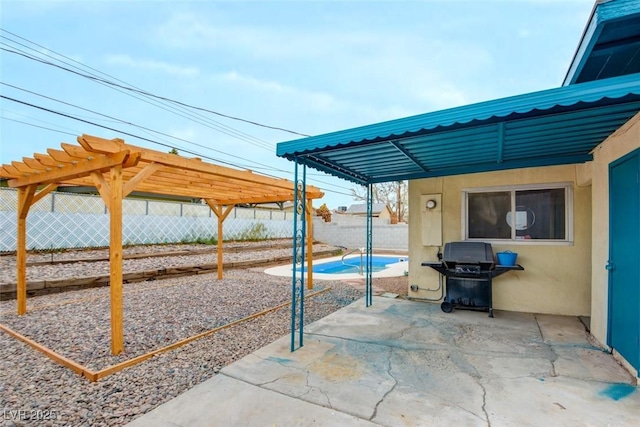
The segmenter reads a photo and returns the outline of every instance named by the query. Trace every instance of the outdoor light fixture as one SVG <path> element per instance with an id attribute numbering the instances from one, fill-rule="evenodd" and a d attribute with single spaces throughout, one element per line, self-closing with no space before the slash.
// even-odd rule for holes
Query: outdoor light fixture
<path id="1" fill-rule="evenodd" d="M 435 208 L 437 204 L 435 200 L 431 199 L 426 202 L 426 207 L 427 209 L 431 209 Z"/>

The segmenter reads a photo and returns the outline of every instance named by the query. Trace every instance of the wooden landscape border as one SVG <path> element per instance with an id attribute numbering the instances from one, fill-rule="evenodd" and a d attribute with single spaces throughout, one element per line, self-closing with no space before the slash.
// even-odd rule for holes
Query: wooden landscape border
<path id="1" fill-rule="evenodd" d="M 92 370 L 70 359 L 63 356 L 48 348 L 0 323 L 0 330 L 36 349 L 55 362 L 86 378 L 91 382 L 95 382 L 100 379 L 127 368 L 138 364 L 157 355 L 183 346 L 191 342 L 234 326 L 270 313 L 285 307 L 291 305 L 291 301 L 286 302 L 212 329 L 181 340 L 167 346 L 151 351 L 147 353 L 97 371 Z M 332 289 L 330 286 L 319 291 L 306 295 L 305 298 L 310 298 L 324 293 Z"/>

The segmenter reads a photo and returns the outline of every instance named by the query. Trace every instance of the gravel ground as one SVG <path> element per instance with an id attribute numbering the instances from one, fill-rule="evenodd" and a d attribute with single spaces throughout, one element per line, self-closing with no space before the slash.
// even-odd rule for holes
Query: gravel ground
<path id="1" fill-rule="evenodd" d="M 218 281 L 214 273 L 124 285 L 125 353 L 119 356 L 110 355 L 109 288 L 96 288 L 28 298 L 28 315 L 18 317 L 15 313 L 15 300 L 0 303 L 2 323 L 73 360 L 96 371 L 201 332 L 211 329 L 290 300 L 290 278 L 269 276 L 257 268 L 225 271 L 225 279 Z M 0 425 L 94 425 L 98 426 L 121 425 L 150 410 L 214 375 L 223 367 L 291 332 L 289 306 L 236 325 L 145 361 L 92 383 L 54 362 L 25 344 L 1 332 L 0 403 L 4 411 Z M 309 323 L 319 319 L 363 296 L 362 291 L 342 282 L 316 281 L 314 291 L 330 287 L 329 291 L 308 299 L 305 304 L 305 321 Z M 407 277 L 374 279 L 374 283 L 387 291 L 407 295 Z M 128 267 L 133 271 L 149 268 L 147 260 L 166 268 L 168 263 L 179 262 L 181 256 L 133 260 Z M 280 249 L 252 253 L 248 243 L 246 252 L 238 253 L 248 259 L 276 255 Z M 55 420 L 17 420 L 17 410 L 25 418 L 55 414 Z M 52 266 L 31 267 L 29 272 L 37 277 Z M 157 252 L 157 248 L 143 247 L 128 250 Z M 79 263 L 67 265 L 80 271 L 88 269 Z M 173 247 L 162 245 L 167 250 L 184 250 L 184 245 Z M 186 256 L 192 265 L 199 255 Z M 89 263 L 91 274 L 95 274 L 96 263 Z M 10 257 L 2 257 L 0 263 L 11 262 Z M 79 251 L 84 258 L 93 251 Z M 3 263 L 0 281 L 6 270 Z"/>

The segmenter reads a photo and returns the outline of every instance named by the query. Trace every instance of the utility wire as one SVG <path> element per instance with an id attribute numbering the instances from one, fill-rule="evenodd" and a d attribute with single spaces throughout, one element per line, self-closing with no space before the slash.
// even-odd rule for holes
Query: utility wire
<path id="1" fill-rule="evenodd" d="M 286 173 L 289 172 L 284 170 L 275 168 L 271 166 L 242 157 L 231 154 L 200 144 L 181 138 L 155 130 L 108 115 L 54 98 L 35 92 L 13 85 L 0 81 L 0 84 L 50 100 L 101 116 L 101 117 L 105 117 L 114 121 L 138 128 L 145 131 L 177 140 L 202 148 L 208 149 L 212 151 L 255 164 L 256 165 L 263 166 L 265 168 L 251 167 L 254 169 L 264 169 Z M 334 186 L 350 190 L 349 188 L 338 185 L 334 185 Z M 326 184 L 333 185 L 325 181 L 315 180 L 318 182 L 322 182 Z M 245 164 L 243 167 L 247 167 Z"/>
<path id="2" fill-rule="evenodd" d="M 204 125 L 201 121 L 195 120 L 191 117 L 198 117 L 212 125 L 212 128 L 226 134 L 245 141 L 270 151 L 273 149 L 271 145 L 265 141 L 205 116 L 199 113 L 190 112 L 187 108 L 173 105 L 165 101 L 158 101 L 152 97 L 148 96 L 144 99 L 137 95 L 106 83 L 92 78 L 93 77 L 99 78 L 96 74 L 89 72 L 90 76 L 70 70 L 33 55 L 7 43 L 1 42 L 0 43 L 17 50 L 12 50 L 4 48 L 0 48 L 8 52 L 13 53 L 43 64 L 52 66 L 90 79 L 95 82 L 132 97 L 155 106 L 166 111 L 172 111 L 173 113 L 192 120 Z M 25 48 L 34 51 L 37 55 L 42 55 L 86 73 L 84 69 L 59 59 L 44 52 L 42 52 L 4 36 L 0 35 L 0 37 Z M 31 41 L 28 41 L 57 55 L 79 64 L 84 67 L 121 82 L 136 89 L 143 90 L 137 87 L 82 63 Z M 186 112 L 191 118 L 176 112 L 178 111 Z M 161 106 L 162 103 L 165 107 Z"/>
<path id="3" fill-rule="evenodd" d="M 13 102 L 19 103 L 24 105 L 68 118 L 116 132 L 168 148 L 176 148 L 169 144 L 163 143 L 124 131 L 70 115 L 65 113 L 49 109 L 45 107 L 39 106 L 0 94 L 0 98 L 6 99 Z M 218 159 L 188 150 L 182 149 L 182 151 L 195 156 L 211 160 L 234 167 L 243 167 L 239 165 Z M 325 188 L 320 188 L 321 190 L 343 195 L 351 196 L 353 195 Z M 267 174 L 263 174 L 273 178 L 281 179 L 283 177 Z"/>
<path id="4" fill-rule="evenodd" d="M 81 73 L 76 73 L 92 79 L 99 80 L 107 84 L 116 86 L 126 90 L 135 92 L 166 101 L 170 102 L 190 108 L 206 112 L 230 119 L 269 129 L 282 131 L 296 135 L 305 137 L 310 135 L 275 126 L 268 125 L 234 116 L 222 113 L 202 107 L 196 106 L 162 96 L 156 95 L 140 89 L 133 87 L 121 85 L 93 76 L 86 75 Z M 27 42 L 48 50 L 49 49 L 9 31 L 1 28 L 0 30 Z M 65 69 L 55 64 L 49 64 L 58 67 Z M 72 60 L 63 55 L 59 55 L 66 58 Z M 72 70 L 66 70 L 73 72 Z"/>
<path id="5" fill-rule="evenodd" d="M 6 120 L 23 124 L 30 126 L 47 130 L 63 134 L 72 136 L 76 136 L 76 135 L 72 133 L 59 130 L 31 123 L 2 116 L 1 119 Z"/>
<path id="6" fill-rule="evenodd" d="M 220 126 L 223 126 L 231 131 L 253 139 L 260 143 L 264 144 L 267 146 L 262 146 L 255 143 L 237 135 L 232 135 L 225 131 L 214 127 L 214 129 L 245 141 L 255 145 L 261 148 L 267 149 L 268 151 L 272 151 L 273 147 L 264 141 L 240 131 L 215 121 L 212 121 Z M 115 79 L 130 86 L 132 86 L 137 89 L 139 89 L 132 85 L 108 74 L 100 71 L 87 65 L 81 63 L 75 60 L 57 52 L 51 50 L 43 46 L 1 28 L 0 30 L 4 31 L 39 47 L 50 51 L 69 60 L 81 65 L 86 68 L 96 71 L 99 73 Z M 74 68 L 81 69 L 75 66 L 45 53 L 42 53 L 30 47 L 16 41 L 0 35 L 0 38 L 4 38 L 12 42 L 31 50 L 44 55 L 57 61 L 59 61 Z M 75 73 L 75 72 L 51 63 L 35 57 L 23 51 L 17 52 L 4 49 L 11 52 L 45 64 L 51 65 Z M 133 97 L 148 103 L 150 102 L 134 95 L 129 92 L 129 96 L 133 96 Z M 311 173 L 309 175 L 316 176 L 326 176 L 325 174 Z M 101 81 L 93 80 L 108 87 L 108 83 L 102 83 Z M 157 104 L 152 104 L 162 109 L 167 110 Z M 122 91 L 115 87 L 111 88 L 117 90 L 120 92 L 125 93 Z M 183 117 L 186 117 L 182 114 L 174 112 L 174 114 L 177 114 Z M 206 116 L 197 115 L 204 118 Z M 203 124 L 203 123 L 196 120 L 198 123 Z M 91 76 L 86 76 L 87 78 L 91 78 Z M 147 93 L 145 90 L 141 92 Z M 179 103 L 185 105 L 189 104 Z M 203 148 L 209 148 L 208 146 Z M 15 49 L 12 45 L 11 47 Z M 149 95 L 156 96 L 151 94 Z M 84 74 L 80 74 L 84 76 Z"/>
<path id="7" fill-rule="evenodd" d="M 1 48 L 2 50 L 23 56 L 29 59 L 48 65 L 53 66 L 111 87 L 116 90 L 123 93 L 119 88 L 139 93 L 145 96 L 163 100 L 187 107 L 209 112 L 214 114 L 260 126 L 292 133 L 302 136 L 309 136 L 306 134 L 292 131 L 282 128 L 264 125 L 256 122 L 246 120 L 188 104 L 168 98 L 155 95 L 134 86 L 130 84 L 66 56 L 11 32 L 7 30 L 0 28 L 0 30 L 12 35 L 18 38 L 78 64 L 86 68 L 90 69 L 119 81 L 129 86 L 120 85 L 98 77 L 77 72 L 41 59 L 22 51 L 18 52 L 7 49 Z M 221 151 L 169 135 L 140 126 L 118 119 L 116 121 L 138 127 L 144 130 L 148 130 L 155 133 L 161 134 L 210 150 L 219 152 Z M 0 35 L 0 37 L 5 39 L 57 61 L 59 61 L 76 69 L 80 68 L 45 53 L 40 52 L 30 47 L 9 38 Z M 212 121 L 218 125 L 226 127 L 231 131 L 253 139 L 267 145 L 267 147 L 259 146 L 261 148 L 267 148 L 270 152 L 273 148 L 264 141 L 215 121 Z M 252 167 L 255 169 L 265 169 L 288 173 L 290 172 L 265 165 L 265 168 L 257 167 Z M 315 181 L 335 186 L 349 190 L 352 189 L 331 183 L 315 179 Z M 230 155 L 234 157 L 253 163 L 260 164 L 245 158 Z M 352 195 L 327 189 L 323 190 L 351 196 Z M 316 176 L 327 176 L 327 174 L 310 173 L 309 175 Z M 150 102 L 131 94 L 129 95 L 145 102 Z M 158 107 L 167 110 L 156 104 L 152 104 Z M 174 113 L 185 117 L 185 116 L 174 111 Z M 227 134 L 224 130 L 215 129 Z M 246 142 L 252 143 L 254 142 L 245 139 Z M 102 113 L 92 112 L 96 114 L 100 115 Z M 8 45 L 14 49 L 16 47 Z M 184 152 L 188 151 L 181 148 Z M 237 135 L 229 135 L 237 137 Z M 24 122 L 23 123 L 28 125 L 28 123 Z M 39 94 L 35 95 L 44 96 Z M 13 86 L 18 89 L 22 89 Z M 205 116 L 197 115 L 201 117 Z M 222 153 L 228 155 L 227 153 Z"/>
<path id="8" fill-rule="evenodd" d="M 123 89 L 115 87 L 99 78 L 94 78 L 41 59 L 26 53 L 0 47 L 0 50 L 7 51 L 44 64 L 53 66 L 72 73 L 78 75 L 88 78 L 93 81 L 108 87 L 117 91 L 164 110 L 196 122 L 204 126 L 249 143 L 265 150 L 272 151 L 273 147 L 266 142 L 260 139 L 223 124 L 198 113 L 186 112 L 172 105 L 168 105 L 154 99 L 148 100 L 132 93 L 128 93 Z M 0 44 L 7 44 L 0 42 Z"/>

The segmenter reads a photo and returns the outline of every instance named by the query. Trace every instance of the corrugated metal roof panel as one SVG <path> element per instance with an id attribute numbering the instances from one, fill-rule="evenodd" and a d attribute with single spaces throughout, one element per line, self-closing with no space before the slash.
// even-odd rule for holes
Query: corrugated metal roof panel
<path id="1" fill-rule="evenodd" d="M 640 110 L 640 73 L 521 95 L 405 118 L 278 144 L 277 154 L 282 157 L 294 159 L 315 168 L 359 183 L 376 182 L 433 176 L 435 170 L 442 176 L 461 170 L 483 171 L 505 169 L 513 167 L 536 166 L 586 161 L 593 148 Z"/>

